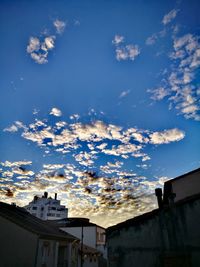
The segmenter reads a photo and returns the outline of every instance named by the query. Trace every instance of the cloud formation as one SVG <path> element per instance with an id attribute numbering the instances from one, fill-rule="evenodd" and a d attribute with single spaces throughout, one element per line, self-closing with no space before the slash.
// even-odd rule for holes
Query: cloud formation
<path id="1" fill-rule="evenodd" d="M 54 48 L 55 44 L 55 36 L 52 35 L 52 36 L 45 37 L 41 42 L 38 37 L 30 37 L 28 45 L 26 50 L 27 52 L 36 63 L 40 64 L 44 64 L 48 62 L 48 58 L 49 50 L 51 50 Z"/>
<path id="2" fill-rule="evenodd" d="M 174 9 L 172 10 L 167 14 L 163 17 L 162 23 L 165 25 L 166 25 L 172 21 L 174 19 L 175 19 L 176 16 L 178 12 L 178 10 Z"/>
<path id="3" fill-rule="evenodd" d="M 62 116 L 62 113 L 60 109 L 59 111 L 59 109 L 54 107 L 54 109 L 53 107 L 50 113 L 50 115 L 52 115 L 58 117 Z"/>
<path id="4" fill-rule="evenodd" d="M 124 38 L 123 36 L 115 35 L 115 36 L 112 42 L 115 46 L 116 58 L 118 61 L 125 60 L 129 60 L 134 61 L 136 57 L 140 54 L 140 49 L 138 45 L 131 44 L 125 45 L 124 42 Z"/>
<path id="5" fill-rule="evenodd" d="M 169 102 L 169 109 L 175 107 L 179 114 L 183 115 L 187 119 L 193 119 L 199 121 L 200 119 L 200 111 L 199 98 L 200 100 L 199 87 L 195 81 L 198 74 L 198 70 L 200 65 L 200 48 L 199 37 L 191 34 L 186 34 L 178 38 L 175 36 L 173 40 L 173 49 L 169 55 L 172 62 L 171 69 L 166 73 L 170 73 L 164 78 L 159 88 L 148 90 L 152 95 L 152 100 L 159 101 L 166 97 Z"/>
<path id="6" fill-rule="evenodd" d="M 56 31 L 58 34 L 62 34 L 64 31 L 66 26 L 66 22 L 62 21 L 58 19 L 56 19 L 53 23 L 54 27 L 55 25 Z"/>

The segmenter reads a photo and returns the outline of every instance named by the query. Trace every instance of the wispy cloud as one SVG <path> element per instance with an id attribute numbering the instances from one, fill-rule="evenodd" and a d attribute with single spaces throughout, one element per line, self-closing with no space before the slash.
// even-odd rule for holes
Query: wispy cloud
<path id="1" fill-rule="evenodd" d="M 118 61 L 125 60 L 130 60 L 134 61 L 136 57 L 140 54 L 140 49 L 138 45 L 131 44 L 125 45 L 124 42 L 124 38 L 123 36 L 115 35 L 114 40 L 112 42 L 115 46 L 116 58 Z"/>
<path id="2" fill-rule="evenodd" d="M 120 95 L 119 94 L 119 98 L 123 98 L 127 96 L 131 91 L 129 90 L 125 90 L 127 91 L 122 91 Z"/>
<path id="3" fill-rule="evenodd" d="M 112 42 L 114 45 L 118 45 L 124 41 L 124 36 L 119 35 L 115 35 L 115 36 Z"/>
<path id="4" fill-rule="evenodd" d="M 171 67 L 168 71 L 168 75 L 166 78 L 166 74 L 159 87 L 155 89 L 148 90 L 148 92 L 152 93 L 152 99 L 158 101 L 167 98 L 169 102 L 169 108 L 175 107 L 176 110 L 178 110 L 178 114 L 182 114 L 186 119 L 193 119 L 199 121 L 200 119 L 199 95 L 198 92 L 199 88 L 195 81 L 198 74 L 198 69 L 200 65 L 200 48 L 199 37 L 191 34 L 186 34 L 180 37 L 174 36 L 173 45 L 173 49 L 169 55 L 172 62 Z"/>
<path id="5" fill-rule="evenodd" d="M 172 10 L 167 14 L 163 17 L 162 23 L 165 25 L 166 25 L 172 21 L 174 19 L 175 19 L 176 16 L 179 10 L 175 9 Z"/>
<path id="6" fill-rule="evenodd" d="M 55 25 L 56 31 L 58 34 L 62 34 L 64 31 L 66 26 L 66 22 L 62 21 L 63 20 L 56 19 L 53 23 L 54 27 Z"/>

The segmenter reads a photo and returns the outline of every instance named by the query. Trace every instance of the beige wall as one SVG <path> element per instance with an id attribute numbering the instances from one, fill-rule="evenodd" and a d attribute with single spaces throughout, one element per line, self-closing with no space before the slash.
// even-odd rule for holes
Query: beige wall
<path id="1" fill-rule="evenodd" d="M 33 267 L 35 263 L 35 259 L 37 244 L 37 236 L 19 226 L 0 216 L 0 267 Z"/>
<path id="2" fill-rule="evenodd" d="M 172 180 L 172 187 L 173 193 L 176 193 L 175 203 L 177 201 L 193 195 L 200 193 L 200 171 L 197 171 L 199 172 L 192 173 L 178 179 Z"/>

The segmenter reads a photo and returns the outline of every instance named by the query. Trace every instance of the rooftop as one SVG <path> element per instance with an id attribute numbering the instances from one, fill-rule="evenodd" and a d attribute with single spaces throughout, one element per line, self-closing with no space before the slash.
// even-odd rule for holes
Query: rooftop
<path id="1" fill-rule="evenodd" d="M 0 202 L 0 216 L 24 228 L 29 231 L 34 233 L 42 237 L 53 239 L 72 240 L 77 240 L 77 238 L 60 230 L 55 228 L 49 224 L 44 221 L 43 221 L 32 215 L 23 208 L 18 207 L 14 205 L 10 205 L 6 203 L 2 202 Z"/>

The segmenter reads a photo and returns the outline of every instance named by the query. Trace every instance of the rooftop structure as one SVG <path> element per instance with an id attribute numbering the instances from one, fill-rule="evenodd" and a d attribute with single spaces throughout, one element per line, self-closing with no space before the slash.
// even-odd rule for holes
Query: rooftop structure
<path id="1" fill-rule="evenodd" d="M 42 197 L 34 196 L 33 200 L 27 205 L 24 208 L 30 213 L 38 218 L 42 219 L 43 220 L 53 220 L 64 219 L 68 217 L 68 210 L 65 206 L 60 204 L 60 200 L 57 199 L 57 195 L 55 192 L 55 196 L 54 199 L 50 197 L 48 197 L 48 193 L 44 191 L 44 195 Z"/>

